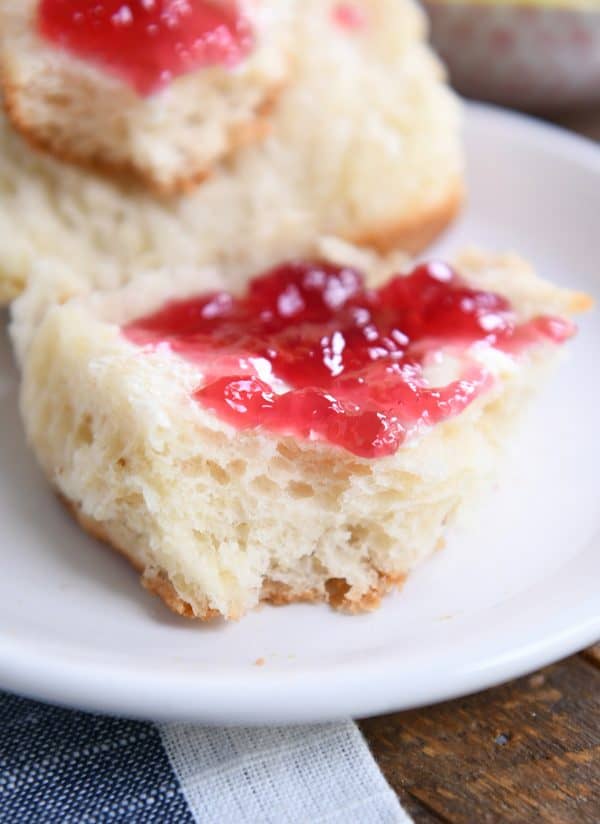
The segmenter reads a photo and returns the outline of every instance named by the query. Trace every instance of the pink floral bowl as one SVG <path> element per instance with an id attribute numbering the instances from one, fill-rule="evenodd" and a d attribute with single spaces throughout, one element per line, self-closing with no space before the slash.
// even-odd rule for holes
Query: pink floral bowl
<path id="1" fill-rule="evenodd" d="M 432 42 L 447 65 L 454 86 L 465 95 L 506 105 L 529 109 L 546 110 L 600 104 L 600 3 L 585 2 L 574 8 L 572 3 L 535 3 L 523 4 L 457 2 L 445 0 L 425 0 L 424 4 L 430 14 Z"/>

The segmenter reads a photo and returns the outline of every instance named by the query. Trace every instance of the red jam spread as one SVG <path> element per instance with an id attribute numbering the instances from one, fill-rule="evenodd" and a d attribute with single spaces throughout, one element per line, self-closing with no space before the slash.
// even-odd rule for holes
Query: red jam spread
<path id="1" fill-rule="evenodd" d="M 237 0 L 112 0 L 41 0 L 38 12 L 38 27 L 42 36 L 78 57 L 96 62 L 126 81 L 141 95 L 147 95 L 159 90 L 179 75 L 208 66 L 234 66 L 246 56 L 252 47 L 253 38 L 250 23 L 238 7 Z"/>
<path id="2" fill-rule="evenodd" d="M 333 19 L 340 27 L 351 31 L 363 29 L 366 24 L 366 15 L 364 10 L 357 5 L 350 3 L 338 3 L 333 10 Z"/>
<path id="3" fill-rule="evenodd" d="M 500 295 L 468 287 L 452 269 L 441 263 L 422 264 L 406 276 L 397 276 L 378 289 L 367 289 L 359 271 L 321 262 L 291 262 L 278 267 L 251 281 L 247 293 L 239 298 L 222 291 L 168 304 L 156 313 L 136 321 L 123 329 L 126 338 L 139 345 L 168 345 L 173 352 L 199 365 L 203 373 L 202 386 L 193 394 L 196 401 L 239 429 L 262 427 L 273 432 L 327 441 L 362 457 L 373 458 L 393 454 L 411 432 L 420 426 L 434 425 L 463 411 L 492 380 L 491 376 L 466 350 L 476 343 L 515 353 L 537 341 L 563 342 L 574 333 L 574 326 L 566 320 L 542 315 L 519 325 L 508 301 Z M 460 354 L 461 377 L 443 386 L 432 386 L 423 372 L 443 349 Z"/>

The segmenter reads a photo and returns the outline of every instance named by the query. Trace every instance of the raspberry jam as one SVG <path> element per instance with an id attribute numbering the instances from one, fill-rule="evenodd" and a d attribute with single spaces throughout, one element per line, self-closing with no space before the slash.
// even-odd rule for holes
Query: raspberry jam
<path id="1" fill-rule="evenodd" d="M 336 5 L 333 9 L 332 13 L 335 23 L 344 29 L 351 31 L 359 30 L 364 28 L 367 21 L 365 11 L 356 4 L 343 2 Z"/>
<path id="2" fill-rule="evenodd" d="M 239 429 L 262 427 L 271 431 L 327 441 L 362 457 L 373 458 L 393 454 L 412 431 L 457 415 L 491 384 L 492 376 L 467 351 L 475 342 L 515 354 L 536 341 L 562 342 L 574 333 L 574 325 L 563 319 L 541 316 L 519 325 L 508 301 L 498 294 L 469 288 L 451 268 L 441 263 L 422 264 L 406 276 L 396 276 L 378 290 L 366 289 L 359 271 L 326 263 L 291 262 L 278 267 L 251 281 L 243 298 L 222 291 L 167 304 L 162 309 L 123 328 L 127 339 L 139 345 L 168 345 L 173 352 L 199 365 L 203 373 L 202 386 L 193 394 L 196 401 Z M 442 351 L 460 353 L 461 377 L 442 386 L 431 385 L 424 373 Z"/>
<path id="3" fill-rule="evenodd" d="M 238 7 L 237 0 L 93 0 L 41 0 L 38 12 L 38 28 L 42 36 L 78 57 L 98 63 L 127 82 L 141 95 L 147 95 L 159 90 L 179 75 L 205 67 L 218 65 L 232 67 L 242 60 L 251 49 L 253 37 L 250 23 Z"/>

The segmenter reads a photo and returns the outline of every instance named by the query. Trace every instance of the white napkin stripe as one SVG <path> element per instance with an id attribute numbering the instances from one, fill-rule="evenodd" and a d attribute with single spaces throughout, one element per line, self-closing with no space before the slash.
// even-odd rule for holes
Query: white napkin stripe
<path id="1" fill-rule="evenodd" d="M 307 824 L 347 822 L 350 814 L 362 824 L 409 824 L 411 820 L 402 809 L 375 762 L 358 728 L 351 722 L 299 727 L 217 728 L 178 724 L 158 725 L 162 742 L 192 815 L 200 824 Z"/>

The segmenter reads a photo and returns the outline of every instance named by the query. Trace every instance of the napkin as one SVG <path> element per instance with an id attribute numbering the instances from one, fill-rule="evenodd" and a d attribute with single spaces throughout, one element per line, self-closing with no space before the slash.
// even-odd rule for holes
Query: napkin
<path id="1" fill-rule="evenodd" d="M 181 724 L 153 724 L 88 714 L 45 705 L 0 692 L 0 819 L 3 823 L 98 824 L 113 822 L 184 824 L 272 824 L 327 823 L 392 824 L 411 822 L 378 768 L 357 726 L 351 721 L 311 726 L 228 728 Z"/>

